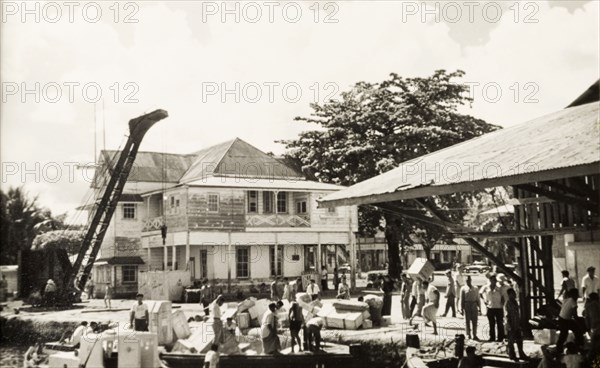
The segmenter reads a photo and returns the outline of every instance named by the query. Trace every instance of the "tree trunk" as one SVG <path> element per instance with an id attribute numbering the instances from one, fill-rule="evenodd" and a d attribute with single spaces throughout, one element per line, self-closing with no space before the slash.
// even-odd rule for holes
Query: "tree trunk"
<path id="1" fill-rule="evenodd" d="M 400 252 L 399 248 L 401 231 L 401 219 L 393 214 L 386 214 L 385 217 L 386 224 L 385 229 L 385 236 L 387 244 L 389 265 L 388 274 L 393 278 L 397 280 L 399 279 L 402 271 L 402 265 L 400 259 Z"/>
<path id="2" fill-rule="evenodd" d="M 434 247 L 429 245 L 424 242 L 423 241 L 422 247 L 423 245 L 423 249 L 425 253 L 425 255 L 427 260 L 431 260 L 431 255 L 432 247 Z"/>

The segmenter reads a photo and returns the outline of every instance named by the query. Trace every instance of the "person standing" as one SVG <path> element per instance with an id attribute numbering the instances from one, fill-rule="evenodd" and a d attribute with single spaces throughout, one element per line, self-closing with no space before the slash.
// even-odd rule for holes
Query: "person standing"
<path id="1" fill-rule="evenodd" d="M 461 311 L 465 318 L 466 328 L 466 332 L 469 339 L 473 336 L 473 340 L 478 341 L 477 332 L 478 307 L 479 301 L 479 295 L 477 287 L 473 286 L 471 276 L 467 276 L 465 280 L 467 284 L 460 289 L 461 298 Z M 473 329 L 473 335 L 471 333 L 471 325 Z"/>
<path id="2" fill-rule="evenodd" d="M 328 289 L 328 273 L 327 268 L 326 266 L 322 266 L 321 275 L 321 287 L 323 291 L 329 290 Z"/>
<path id="3" fill-rule="evenodd" d="M 410 319 L 410 298 L 412 286 L 412 279 L 403 273 L 401 276 L 402 280 L 401 293 L 401 298 L 402 313 L 403 319 Z"/>
<path id="4" fill-rule="evenodd" d="M 382 316 L 387 316 L 391 315 L 392 305 L 392 293 L 394 289 L 394 283 L 392 279 L 391 279 L 389 275 L 379 276 L 381 284 L 380 289 L 383 293 L 383 299 Z"/>
<path id="5" fill-rule="evenodd" d="M 289 282 L 288 278 L 283 278 L 283 287 L 284 285 L 282 299 L 287 301 L 291 303 L 294 299 L 294 294 L 292 290 L 292 288 Z"/>
<path id="6" fill-rule="evenodd" d="M 562 354 L 563 350 L 564 344 L 568 336 L 568 332 L 572 331 L 575 337 L 575 342 L 578 347 L 582 347 L 584 341 L 583 334 L 576 320 L 577 314 L 577 300 L 579 297 L 579 291 L 575 288 L 568 291 L 561 307 L 559 314 L 558 322 L 559 336 L 556 345 L 556 351 Z"/>
<path id="7" fill-rule="evenodd" d="M 443 315 L 445 317 L 451 308 L 452 310 L 452 317 L 456 317 L 455 296 L 456 296 L 455 281 L 452 276 L 450 269 L 446 273 L 447 278 L 448 278 L 447 282 L 446 295 L 445 294 L 446 302 L 445 311 Z"/>
<path id="8" fill-rule="evenodd" d="M 566 300 L 566 294 L 569 290 L 577 287 L 574 279 L 569 276 L 569 271 L 565 270 L 561 271 L 563 278 L 561 284 L 561 289 L 557 297 L 558 298 L 560 298 L 562 294 L 563 296 L 563 302 L 565 298 Z"/>
<path id="9" fill-rule="evenodd" d="M 487 315 L 490 331 L 490 337 L 489 341 L 496 341 L 496 336 L 500 342 L 504 339 L 504 328 L 503 323 L 504 315 L 503 311 L 504 299 L 504 294 L 501 288 L 497 286 L 497 278 L 492 274 L 489 278 L 489 284 L 483 287 L 481 294 L 487 307 Z"/>
<path id="10" fill-rule="evenodd" d="M 350 289 L 347 283 L 346 278 L 347 277 L 342 277 L 341 283 L 339 285 L 338 290 L 337 299 L 350 300 Z"/>
<path id="11" fill-rule="evenodd" d="M 303 288 L 302 282 L 302 278 L 300 277 L 298 277 L 294 285 L 293 292 L 294 290 L 294 295 L 293 299 L 295 300 L 296 298 L 296 294 L 304 291 Z"/>
<path id="12" fill-rule="evenodd" d="M 113 289 L 110 283 L 107 283 L 106 285 L 104 299 L 104 303 L 106 308 L 111 309 L 111 302 L 113 295 Z"/>
<path id="13" fill-rule="evenodd" d="M 217 368 L 219 364 L 220 356 L 220 355 L 218 351 L 219 345 L 217 344 L 212 344 L 210 350 L 207 352 L 205 356 L 203 368 Z"/>
<path id="14" fill-rule="evenodd" d="M 426 292 L 427 304 L 424 305 L 422 312 L 422 317 L 426 326 L 430 322 L 432 322 L 433 328 L 433 335 L 437 335 L 437 325 L 436 320 L 439 307 L 439 302 L 440 296 L 439 292 L 435 286 L 426 281 L 423 282 L 423 287 L 426 288 Z"/>
<path id="15" fill-rule="evenodd" d="M 212 293 L 212 289 L 208 283 L 208 279 L 205 278 L 202 283 L 203 284 L 200 290 L 200 302 L 203 306 L 205 316 L 209 316 L 210 314 L 210 309 L 209 307 L 213 297 Z"/>
<path id="16" fill-rule="evenodd" d="M 211 305 L 211 309 L 213 325 L 214 338 L 213 343 L 216 344 L 221 344 L 223 341 L 223 323 L 221 319 L 222 315 L 221 311 L 221 307 L 224 303 L 224 299 L 222 295 L 218 295 L 217 297 Z"/>
<path id="17" fill-rule="evenodd" d="M 49 279 L 45 287 L 44 292 L 44 300 L 46 301 L 46 305 L 49 307 L 54 307 L 56 302 L 56 296 L 55 296 L 57 288 L 56 285 L 52 279 Z"/>
<path id="18" fill-rule="evenodd" d="M 582 291 L 584 303 L 586 303 L 588 298 L 590 294 L 595 293 L 600 294 L 600 280 L 595 274 L 595 267 L 591 266 L 587 268 L 587 273 L 582 279 Z"/>
<path id="19" fill-rule="evenodd" d="M 135 331 L 148 331 L 149 313 L 147 305 L 143 301 L 143 294 L 139 293 L 136 296 L 137 302 L 132 306 L 130 314 L 130 322 L 133 327 Z"/>
<path id="20" fill-rule="evenodd" d="M 420 311 L 419 307 L 415 312 L 415 307 L 417 306 L 420 301 L 421 289 L 422 289 L 421 282 L 422 282 L 419 278 L 412 283 L 411 293 L 410 316 L 412 317 L 416 311 L 420 317 Z M 424 298 L 423 300 L 423 306 L 424 304 Z"/>
<path id="21" fill-rule="evenodd" d="M 289 326 L 291 339 L 291 350 L 293 354 L 296 341 L 298 343 L 299 351 L 303 351 L 300 337 L 299 333 L 304 323 L 304 318 L 301 307 L 297 302 L 293 301 L 290 306 L 290 311 L 289 309 L 288 315 L 290 322 Z"/>
<path id="22" fill-rule="evenodd" d="M 507 300 L 505 304 L 506 318 L 506 326 L 508 342 L 508 352 L 510 360 L 518 361 L 515 353 L 514 344 L 516 344 L 518 348 L 519 358 L 523 360 L 529 360 L 523 349 L 523 339 L 522 328 L 523 322 L 521 321 L 519 305 L 517 301 L 517 296 L 514 289 L 511 288 L 506 291 L 507 296 Z"/>
<path id="23" fill-rule="evenodd" d="M 277 308 L 276 303 L 270 303 L 268 307 L 270 309 L 264 314 L 261 325 L 261 329 L 263 348 L 263 352 L 266 354 L 275 354 L 279 352 L 280 348 L 280 343 L 279 339 L 277 335 L 277 329 L 276 310 Z"/>
<path id="24" fill-rule="evenodd" d="M 90 300 L 94 298 L 94 291 L 95 285 L 92 277 L 90 277 L 88 283 L 88 300 Z"/>
<path id="25" fill-rule="evenodd" d="M 334 267 L 333 276 L 333 285 L 334 289 L 336 289 L 340 283 L 341 281 L 339 276 L 337 267 Z"/>
<path id="26" fill-rule="evenodd" d="M 455 288 L 456 294 L 457 292 L 455 303 L 456 301 L 456 308 L 461 314 L 461 305 L 462 307 L 461 295 L 460 291 L 462 290 L 463 286 L 465 286 L 466 282 L 464 272 L 464 266 L 460 264 L 457 264 L 455 273 L 454 277 L 455 281 Z"/>
<path id="27" fill-rule="evenodd" d="M 281 300 L 281 296 L 279 292 L 279 277 L 275 277 L 274 281 L 270 284 L 270 299 L 275 302 Z"/>
<path id="28" fill-rule="evenodd" d="M 595 356 L 600 355 L 600 307 L 599 296 L 596 292 L 589 295 L 588 301 L 584 307 L 583 316 L 585 317 L 586 325 L 590 336 L 591 344 L 588 356 L 589 356 L 591 362 Z"/>
<path id="29" fill-rule="evenodd" d="M 318 299 L 319 297 L 320 290 L 314 279 L 311 279 L 310 282 L 311 282 L 309 286 L 307 287 L 307 291 L 306 291 L 311 297 L 313 301 Z"/>

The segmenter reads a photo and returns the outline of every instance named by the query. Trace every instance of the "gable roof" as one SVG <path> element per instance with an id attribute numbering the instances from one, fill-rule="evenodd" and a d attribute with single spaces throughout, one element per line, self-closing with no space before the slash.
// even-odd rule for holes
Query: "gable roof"
<path id="1" fill-rule="evenodd" d="M 226 177 L 280 180 L 290 179 L 302 181 L 306 179 L 303 174 L 294 169 L 283 161 L 267 154 L 239 138 L 235 138 L 203 149 L 191 154 L 180 154 L 153 152 L 138 152 L 132 169 L 128 178 L 128 183 L 138 182 L 180 184 L 195 182 L 211 177 Z M 114 167 L 120 155 L 120 151 L 112 150 L 101 150 L 98 166 L 92 186 L 97 188 L 101 177 L 106 176 L 106 170 L 106 163 L 110 163 L 110 167 Z"/>
<path id="2" fill-rule="evenodd" d="M 402 163 L 399 167 L 335 193 L 326 196 L 321 202 L 324 206 L 331 206 L 374 203 L 447 194 L 464 191 L 470 191 L 494 186 L 513 185 L 543 180 L 552 180 L 567 177 L 600 173 L 600 128 L 599 121 L 600 105 L 597 101 L 583 105 L 572 107 L 478 137 L 452 146 Z"/>
<path id="3" fill-rule="evenodd" d="M 182 178 L 180 179 L 180 183 L 188 183 L 193 181 L 202 180 L 210 176 L 227 177 L 266 179 L 287 179 L 292 178 L 298 180 L 303 180 L 304 176 L 280 160 L 263 152 L 257 148 L 238 138 L 213 146 L 197 152 L 197 156 L 193 163 Z"/>

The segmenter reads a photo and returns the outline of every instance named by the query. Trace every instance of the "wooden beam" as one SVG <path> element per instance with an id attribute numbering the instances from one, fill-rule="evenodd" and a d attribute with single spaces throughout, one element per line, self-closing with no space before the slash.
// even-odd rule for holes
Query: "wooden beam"
<path id="1" fill-rule="evenodd" d="M 490 259 L 499 268 L 504 271 L 507 276 L 513 279 L 519 283 L 523 283 L 521 277 L 516 274 L 510 269 L 499 259 L 495 255 L 482 245 L 473 238 L 465 238 L 466 242 Z M 431 200 L 423 199 L 416 199 L 414 200 L 426 209 L 435 217 L 444 222 L 451 223 L 451 222 L 446 216 Z"/>
<path id="2" fill-rule="evenodd" d="M 510 205 L 519 205 L 535 203 L 552 203 L 556 201 L 554 200 L 544 196 L 539 196 L 539 197 L 517 198 L 513 198 L 509 199 L 506 203 Z"/>
<path id="3" fill-rule="evenodd" d="M 576 184 L 575 178 L 569 178 L 569 182 L 574 185 L 572 186 L 566 185 L 555 180 L 549 181 L 540 182 L 540 184 L 551 187 L 559 189 L 564 192 L 568 194 L 585 198 L 586 197 L 593 197 L 598 195 L 591 189 L 585 187 L 585 183 L 583 186 Z"/>
<path id="4" fill-rule="evenodd" d="M 596 213 L 598 212 L 598 205 L 588 199 L 568 194 L 563 194 L 559 193 L 530 184 L 522 184 L 517 186 L 518 187 L 529 192 L 548 197 L 560 202 L 572 205 L 576 205 L 587 209 Z"/>
<path id="5" fill-rule="evenodd" d="M 584 232 L 588 232 L 593 229 L 582 227 L 564 227 L 560 228 L 527 230 L 503 231 L 499 232 L 469 231 L 450 231 L 455 237 L 460 238 L 470 237 L 479 238 L 491 238 L 495 239 L 512 238 L 526 238 L 532 236 L 558 235 Z"/>
<path id="6" fill-rule="evenodd" d="M 523 279 L 506 266 L 505 264 L 486 248 L 475 240 L 471 238 L 465 238 L 466 242 L 483 254 L 488 258 L 509 277 L 513 279 L 520 284 L 523 284 Z"/>

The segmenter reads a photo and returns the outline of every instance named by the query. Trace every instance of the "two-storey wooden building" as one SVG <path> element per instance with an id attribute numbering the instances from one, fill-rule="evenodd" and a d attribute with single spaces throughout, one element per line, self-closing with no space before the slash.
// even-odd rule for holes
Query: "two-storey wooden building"
<path id="1" fill-rule="evenodd" d="M 317 199 L 343 187 L 308 180 L 284 162 L 265 153 L 238 138 L 186 155 L 179 155 L 140 151 L 96 263 L 94 275 L 96 283 L 112 283 L 117 294 L 127 294 L 137 289 L 138 271 L 170 270 L 188 270 L 192 280 L 210 279 L 234 289 L 240 285 L 248 286 L 268 282 L 275 274 L 292 278 L 325 265 L 327 248 L 331 252 L 340 245 L 347 252 L 357 230 L 357 207 L 351 206 L 326 209 L 317 208 Z M 108 163 L 114 162 L 115 152 L 103 151 L 99 167 L 111 167 Z M 102 175 L 97 175 L 96 187 L 101 187 Z M 166 236 L 163 242 L 162 226 L 166 224 Z"/>

